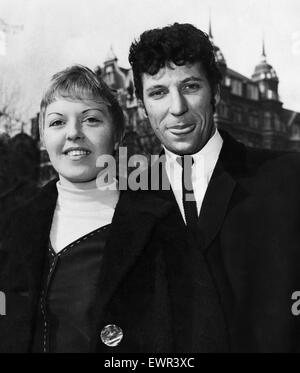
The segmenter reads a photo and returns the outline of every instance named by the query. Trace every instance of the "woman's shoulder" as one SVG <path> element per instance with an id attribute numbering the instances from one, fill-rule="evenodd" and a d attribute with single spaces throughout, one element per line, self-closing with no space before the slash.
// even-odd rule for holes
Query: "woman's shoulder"
<path id="1" fill-rule="evenodd" d="M 48 183 L 42 187 L 37 189 L 32 195 L 22 201 L 15 202 L 14 196 L 11 196 L 10 203 L 6 204 L 5 208 L 1 209 L 0 218 L 0 239 L 5 236 L 8 232 L 12 230 L 16 231 L 20 225 L 27 225 L 34 224 L 35 220 L 40 218 L 40 217 L 47 209 L 52 208 L 55 204 L 57 198 L 56 181 L 58 180 L 53 180 Z"/>

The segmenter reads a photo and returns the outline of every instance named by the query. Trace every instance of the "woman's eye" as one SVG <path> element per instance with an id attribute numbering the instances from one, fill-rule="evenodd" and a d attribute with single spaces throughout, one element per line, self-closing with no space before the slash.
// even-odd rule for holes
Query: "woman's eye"
<path id="1" fill-rule="evenodd" d="M 89 124 L 94 124 L 99 123 L 102 121 L 98 118 L 94 117 L 87 117 L 89 118 L 85 118 L 84 121 L 85 122 L 87 122 Z"/>
<path id="2" fill-rule="evenodd" d="M 63 125 L 64 122 L 61 120 L 54 120 L 54 121 L 50 123 L 49 127 L 54 126 L 59 126 Z"/>

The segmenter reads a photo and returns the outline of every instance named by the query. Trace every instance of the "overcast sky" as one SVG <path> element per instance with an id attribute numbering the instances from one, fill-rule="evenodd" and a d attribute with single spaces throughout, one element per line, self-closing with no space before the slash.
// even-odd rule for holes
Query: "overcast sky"
<path id="1" fill-rule="evenodd" d="M 103 63 L 111 44 L 119 60 L 119 64 L 124 67 L 129 67 L 127 59 L 130 42 L 146 29 L 163 26 L 175 22 L 188 22 L 208 32 L 209 11 L 211 12 L 213 33 L 215 42 L 221 49 L 229 67 L 250 77 L 256 64 L 260 61 L 263 32 L 265 36 L 267 59 L 279 76 L 279 92 L 285 107 L 300 112 L 300 0 L 294 0 L 0 0 L 0 19 L 11 25 L 23 25 L 23 30 L 15 34 L 11 33 L 7 35 L 6 55 L 0 55 L 0 66 L 1 76 L 19 86 L 26 103 L 30 108 L 29 114 L 33 115 L 37 111 L 42 92 L 51 75 L 66 66 L 76 63 L 84 64 L 92 68 Z"/>

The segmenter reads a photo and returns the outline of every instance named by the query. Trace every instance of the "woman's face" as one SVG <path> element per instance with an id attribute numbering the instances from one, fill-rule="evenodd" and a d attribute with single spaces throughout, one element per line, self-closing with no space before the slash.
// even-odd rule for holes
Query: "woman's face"
<path id="1" fill-rule="evenodd" d="M 43 141 L 47 151 L 51 162 L 60 177 L 61 182 L 79 183 L 94 180 L 101 169 L 96 166 L 98 157 L 105 154 L 113 155 L 116 142 L 116 131 L 110 113 L 106 104 L 97 102 L 92 100 L 78 101 L 73 101 L 62 98 L 56 100 L 47 107 L 45 114 L 45 120 L 43 136 Z"/>

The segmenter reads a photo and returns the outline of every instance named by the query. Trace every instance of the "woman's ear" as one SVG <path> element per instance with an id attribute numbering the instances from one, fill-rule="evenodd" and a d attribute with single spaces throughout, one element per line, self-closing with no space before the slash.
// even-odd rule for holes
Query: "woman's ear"
<path id="1" fill-rule="evenodd" d="M 39 132 L 40 144 L 44 147 L 45 147 L 44 136 L 44 126 L 43 115 L 45 114 L 41 113 L 39 115 L 39 128 L 38 126 Z"/>
<path id="2" fill-rule="evenodd" d="M 40 143 L 45 149 L 45 145 L 43 133 L 40 133 Z"/>

